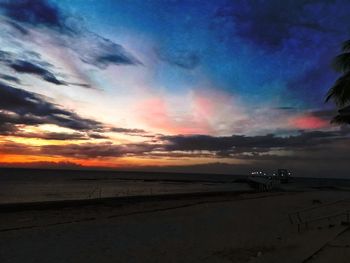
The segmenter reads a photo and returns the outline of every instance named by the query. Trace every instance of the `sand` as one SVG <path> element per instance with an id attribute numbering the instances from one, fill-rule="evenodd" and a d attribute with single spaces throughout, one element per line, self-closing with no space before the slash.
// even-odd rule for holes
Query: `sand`
<path id="1" fill-rule="evenodd" d="M 335 190 L 310 190 L 301 192 L 285 192 L 200 196 L 188 196 L 184 198 L 169 198 L 140 201 L 115 205 L 90 205 L 78 207 L 71 207 L 52 209 L 4 212 L 0 214 L 0 263 L 33 262 L 185 262 L 328 262 L 333 258 L 332 262 L 345 262 L 342 256 L 350 254 L 345 244 L 350 244 L 350 233 L 347 225 L 340 225 L 341 219 L 335 219 L 331 222 L 325 221 L 310 226 L 299 233 L 296 225 L 289 222 L 288 213 L 301 209 L 350 198 L 350 192 Z M 344 210 L 344 202 L 330 206 L 334 209 Z M 304 218 L 317 216 L 315 210 L 312 215 L 306 213 Z"/>

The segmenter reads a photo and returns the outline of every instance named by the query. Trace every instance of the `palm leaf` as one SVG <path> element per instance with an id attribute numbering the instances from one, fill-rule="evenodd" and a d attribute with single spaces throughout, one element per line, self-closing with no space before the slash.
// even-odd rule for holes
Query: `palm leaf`
<path id="1" fill-rule="evenodd" d="M 341 54 L 335 57 L 332 64 L 334 69 L 339 72 L 346 72 L 350 70 L 350 52 L 346 52 L 346 53 Z"/>
<path id="2" fill-rule="evenodd" d="M 350 124 L 350 105 L 348 106 L 338 110 L 338 112 L 339 114 L 332 119 L 331 123 L 340 124 Z"/>
<path id="3" fill-rule="evenodd" d="M 341 107 L 345 105 L 350 102 L 350 71 L 339 78 L 333 86 L 327 93 L 325 101 L 327 102 L 331 99 L 339 106 Z"/>
<path id="4" fill-rule="evenodd" d="M 345 41 L 342 45 L 342 51 L 345 52 L 349 52 L 350 50 L 350 40 Z"/>
<path id="5" fill-rule="evenodd" d="M 334 117 L 331 121 L 332 124 L 350 124 L 350 116 L 344 116 L 338 115 Z"/>

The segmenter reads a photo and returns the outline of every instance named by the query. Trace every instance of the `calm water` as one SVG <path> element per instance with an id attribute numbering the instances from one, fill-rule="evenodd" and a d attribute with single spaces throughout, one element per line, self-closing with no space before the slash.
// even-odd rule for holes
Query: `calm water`
<path id="1" fill-rule="evenodd" d="M 240 175 L 200 174 L 136 172 L 86 171 L 82 171 L 26 169 L 16 169 L 0 168 L 0 203 L 30 202 L 43 201 L 68 200 L 110 197 L 151 195 L 185 193 L 228 191 L 252 191 L 249 185 L 241 182 L 246 176 Z M 346 190 L 350 190 L 350 180 L 346 179 L 326 178 L 293 178 L 291 183 L 280 185 L 285 190 L 307 190 L 328 187 L 342 188 Z"/>
<path id="2" fill-rule="evenodd" d="M 49 170 L 29 170 L 7 169 L 0 169 L 0 203 L 28 202 L 62 200 L 69 200 L 108 197 L 149 195 L 165 194 L 184 193 L 219 191 L 249 191 L 253 190 L 247 184 L 236 182 L 236 180 L 242 177 L 237 176 L 219 175 L 178 174 L 162 173 L 113 172 L 89 171 L 71 171 Z"/>

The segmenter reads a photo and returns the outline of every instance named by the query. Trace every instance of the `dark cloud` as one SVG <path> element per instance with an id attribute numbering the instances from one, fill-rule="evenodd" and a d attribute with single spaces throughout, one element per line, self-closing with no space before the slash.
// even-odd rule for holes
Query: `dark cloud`
<path id="1" fill-rule="evenodd" d="M 254 136 L 242 136 L 236 135 L 224 137 L 217 137 L 205 135 L 185 136 L 164 136 L 156 143 L 146 142 L 129 144 L 117 145 L 110 142 L 61 145 L 51 145 L 41 146 L 39 154 L 44 155 L 83 158 L 107 158 L 112 157 L 135 156 L 153 158 L 198 158 L 202 157 L 246 159 L 254 161 L 262 160 L 297 159 L 304 158 L 305 160 L 314 158 L 315 152 L 322 155 L 325 150 L 335 144 L 348 140 L 350 132 L 349 128 L 340 131 L 328 132 L 321 131 L 309 132 L 301 132 L 297 135 L 284 137 L 279 137 L 274 135 Z M 73 136 L 75 135 L 56 134 L 52 134 L 50 139 L 57 139 L 66 136 Z M 275 151 L 288 151 L 293 154 L 285 155 L 280 155 Z M 80 135 L 76 135 L 78 140 Z"/>
<path id="2" fill-rule="evenodd" d="M 237 164 L 232 164 L 221 162 L 193 165 L 183 165 L 156 167 L 139 167 L 141 171 L 176 172 L 186 173 L 217 174 L 242 175 L 249 175 L 252 171 L 261 170 L 270 174 L 275 173 L 280 168 L 285 168 L 292 171 L 293 176 L 300 177 L 313 177 L 318 178 L 322 177 L 331 178 L 335 178 L 348 177 L 348 164 L 350 160 L 345 152 L 346 151 L 339 151 L 339 155 L 343 155 L 344 158 L 335 159 L 333 158 L 326 162 L 324 160 L 330 157 L 325 155 L 322 160 L 323 161 L 310 159 L 309 156 L 295 160 L 295 155 L 292 156 L 280 158 L 274 156 L 270 156 L 270 159 L 252 161 L 251 159 L 249 163 Z M 324 150 L 321 152 L 325 153 L 328 152 Z"/>
<path id="3" fill-rule="evenodd" d="M 168 167 L 143 167 L 142 170 L 214 173 L 245 174 L 257 169 L 273 173 L 279 168 L 286 168 L 291 170 L 295 176 L 308 176 L 343 177 L 348 175 L 343 171 L 347 171 L 349 161 L 348 150 L 348 144 L 350 129 L 346 127 L 337 131 L 330 131 L 302 132 L 298 135 L 285 137 L 277 137 L 273 135 L 257 136 L 236 136 L 218 137 L 202 135 L 192 136 L 161 136 L 157 145 L 148 142 L 131 144 L 117 145 L 110 142 L 61 145 L 49 145 L 34 147 L 9 141 L 0 143 L 0 153 L 30 155 L 57 156 L 71 158 L 94 159 L 115 158 L 129 156 L 136 156 L 146 158 L 164 158 L 177 160 L 181 158 L 210 158 L 219 162 L 199 165 Z M 234 164 L 220 163 L 219 160 L 226 160 L 230 158 L 243 160 L 243 164 Z M 288 154 L 279 154 L 279 150 L 288 151 Z"/>
<path id="4" fill-rule="evenodd" d="M 117 52 L 114 52 L 114 54 L 109 53 L 103 54 L 99 54 L 91 56 L 92 60 L 93 58 L 96 63 L 97 61 L 97 66 L 101 68 L 105 68 L 110 64 L 123 65 L 121 64 L 128 65 L 134 65 L 138 63 L 139 62 L 130 59 L 125 53 L 126 52 L 120 52 L 121 50 L 121 45 L 120 47 L 115 46 L 110 48 L 116 49 Z M 89 60 L 84 59 L 83 61 L 89 63 L 90 58 Z"/>
<path id="5" fill-rule="evenodd" d="M 151 138 L 155 144 L 158 140 L 158 136 L 163 136 L 156 134 L 147 132 L 146 130 L 133 128 L 132 128 L 113 127 L 106 130 L 107 131 L 115 133 L 122 133 L 130 136 L 134 136 L 146 138 Z"/>
<path id="6" fill-rule="evenodd" d="M 79 34 L 76 38 L 77 43 L 75 44 L 71 42 L 72 40 L 68 38 L 65 42 L 64 45 L 69 48 L 73 49 L 77 54 L 78 52 L 80 58 L 83 62 L 97 67 L 103 69 L 111 65 L 141 65 L 142 63 L 132 55 L 126 51 L 124 47 L 98 35 L 89 31 L 85 30 Z"/>
<path id="7" fill-rule="evenodd" d="M 7 81 L 13 82 L 17 84 L 21 84 L 20 80 L 16 77 L 5 74 L 0 73 L 0 78 Z"/>
<path id="8" fill-rule="evenodd" d="M 155 145 L 145 144 L 142 143 L 138 144 L 132 144 L 116 145 L 112 143 L 109 142 L 105 143 L 95 143 L 73 144 L 61 146 L 62 145 L 47 145 L 41 147 L 41 153 L 45 155 L 63 156 L 67 157 L 84 158 L 99 158 L 118 157 L 136 155 L 142 155 L 147 152 L 149 152 L 157 148 Z"/>
<path id="9" fill-rule="evenodd" d="M 90 136 L 89 137 L 84 133 L 76 133 L 78 132 L 72 133 L 64 133 L 50 132 L 38 133 L 28 132 L 16 131 L 15 135 L 16 137 L 29 138 L 33 138 L 47 140 L 88 140 Z"/>
<path id="10" fill-rule="evenodd" d="M 277 110 L 288 111 L 294 111 L 297 109 L 295 107 L 283 106 L 279 107 L 273 108 Z"/>
<path id="11" fill-rule="evenodd" d="M 4 83 L 0 82 L 0 135 L 10 135 L 19 137 L 38 138 L 50 140 L 84 140 L 89 138 L 98 139 L 106 139 L 110 138 L 104 134 L 107 132 L 122 133 L 132 135 L 137 135 L 144 136 L 146 131 L 139 129 L 131 129 L 125 128 L 109 127 L 97 121 L 80 117 L 79 115 L 71 111 L 63 109 L 59 105 L 49 102 L 47 98 L 37 94 L 13 87 Z M 32 133 L 24 132 L 20 129 L 27 125 L 36 126 L 43 124 L 53 124 L 62 127 L 71 129 L 77 131 L 74 133 Z"/>
<path id="12" fill-rule="evenodd" d="M 103 69 L 110 65 L 138 65 L 143 64 L 131 54 L 124 49 L 124 47 L 110 40 L 100 36 L 86 29 L 82 24 L 80 19 L 66 13 L 51 2 L 46 0 L 0 0 L 0 11 L 3 10 L 4 15 L 8 17 L 10 24 L 17 30 L 19 30 L 23 33 L 27 33 L 26 27 L 39 28 L 43 27 L 59 34 L 55 34 L 55 38 L 59 44 L 75 51 L 83 62 L 97 67 Z M 53 82 L 58 80 L 47 74 L 46 78 Z"/>
<path id="13" fill-rule="evenodd" d="M 98 139 L 109 139 L 109 137 L 101 133 L 90 133 L 88 134 L 89 138 Z"/>
<path id="14" fill-rule="evenodd" d="M 17 143 L 9 141 L 6 141 L 1 143 L 0 152 L 2 154 L 21 154 L 23 155 L 34 154 L 38 153 L 37 149 L 34 147 L 29 146 L 21 143 Z"/>
<path id="15" fill-rule="evenodd" d="M 40 162 L 14 162 L 10 164 L 5 162 L 0 162 L 0 167 L 12 167 L 31 168 L 38 168 L 38 167 L 46 169 L 77 169 L 77 168 L 81 169 L 85 167 L 81 165 L 73 162 L 64 161 L 58 162 L 50 162 L 42 161 Z"/>
<path id="16" fill-rule="evenodd" d="M 266 65 L 267 71 L 266 77 L 273 76 L 274 80 L 279 80 L 287 86 L 281 97 L 292 105 L 309 105 L 320 108 L 324 108 L 324 98 L 321 94 L 326 94 L 337 76 L 331 69 L 331 61 L 336 54 L 339 46 L 344 40 L 344 36 L 348 35 L 350 28 L 350 20 L 348 13 L 350 2 L 343 0 L 302 0 L 298 1 L 290 0 L 283 1 L 275 0 L 265 1 L 243 0 L 228 1 L 216 10 L 211 25 L 217 36 L 228 44 L 239 46 L 247 44 L 252 51 L 252 60 L 271 60 Z"/>
<path id="17" fill-rule="evenodd" d="M 53 73 L 42 67 L 31 62 L 22 60 L 16 60 L 9 64 L 9 65 L 12 69 L 19 73 L 23 73 L 32 74 L 39 76 L 44 80 L 57 85 L 66 85 L 65 81 L 58 80 Z"/>
<path id="18" fill-rule="evenodd" d="M 285 40 L 291 38 L 297 30 L 300 36 L 304 37 L 304 33 L 310 30 L 322 33 L 340 33 L 333 25 L 325 24 L 320 18 L 319 13 L 328 13 L 326 12 L 334 1 L 332 0 L 305 0 L 297 1 L 291 0 L 281 1 L 277 0 L 267 1 L 253 1 L 255 0 L 239 1 L 230 1 L 216 11 L 215 20 L 219 25 L 233 22 L 236 24 L 235 31 L 239 36 L 250 41 L 258 46 L 264 47 L 270 49 L 280 48 L 283 44 Z M 307 33 L 305 36 L 307 41 Z"/>
<path id="19" fill-rule="evenodd" d="M 68 83 L 68 84 L 81 87 L 89 89 L 94 87 L 91 86 L 91 85 L 83 83 Z"/>
<path id="20" fill-rule="evenodd" d="M 75 113 L 61 108 L 57 105 L 47 101 L 44 97 L 34 93 L 12 87 L 4 83 L 0 83 L 0 118 L 2 118 L 2 123 L 7 123 L 29 125 L 50 124 L 54 124 L 63 127 L 79 131 L 98 131 L 103 129 L 103 125 L 95 120 L 87 119 L 81 117 Z"/>
<path id="21" fill-rule="evenodd" d="M 20 137 L 23 138 L 31 138 L 49 140 L 88 140 L 89 138 L 98 139 L 108 139 L 108 137 L 100 133 L 96 133 L 92 132 L 82 131 L 70 133 L 58 132 L 28 132 L 23 130 L 22 128 L 25 128 L 26 125 L 31 125 L 35 126 L 40 124 L 44 124 L 47 119 L 41 119 L 37 117 L 33 116 L 19 115 L 12 112 L 6 111 L 2 111 L 0 108 L 0 135 Z"/>
<path id="22" fill-rule="evenodd" d="M 26 51 L 21 54 L 16 54 L 0 50 L 0 61 L 5 65 L 13 70 L 17 73 L 24 74 L 31 74 L 36 76 L 44 80 L 53 84 L 60 85 L 71 85 L 89 89 L 94 88 L 90 85 L 85 83 L 81 83 L 69 82 L 62 80 L 58 79 L 52 71 L 55 67 L 55 66 L 42 59 L 40 54 L 34 51 Z M 19 85 L 21 82 L 19 78 L 6 74 L 0 74 L 1 79 L 15 83 Z M 21 56 L 23 58 L 17 58 Z"/>
<path id="23" fill-rule="evenodd" d="M 126 133 L 135 134 L 146 133 L 146 131 L 142 129 L 134 129 L 122 128 L 118 127 L 114 127 L 109 130 L 116 133 Z"/>
<path id="24" fill-rule="evenodd" d="M 49 1 L 41 0 L 34 0 L 36 1 L 28 0 L 2 0 L 0 3 L 0 8 L 3 9 L 6 16 L 16 21 L 26 24 L 34 26 L 43 26 L 51 28 L 64 32 L 72 32 L 70 28 L 66 25 L 65 21 L 65 17 L 59 9 Z"/>
<path id="25" fill-rule="evenodd" d="M 338 132 L 315 131 L 313 132 L 302 132 L 297 135 L 283 137 L 274 135 L 272 134 L 260 136 L 247 136 L 235 135 L 223 137 L 217 137 L 206 135 L 201 135 L 185 136 L 181 135 L 177 136 L 164 136 L 162 139 L 168 142 L 164 147 L 166 151 L 207 151 L 216 152 L 222 155 L 247 152 L 267 152 L 273 149 L 281 149 L 292 150 L 298 148 L 305 148 L 317 145 L 329 143 L 336 140 L 337 137 L 345 138 L 343 137 L 350 133 Z"/>
<path id="26" fill-rule="evenodd" d="M 6 21 L 7 23 L 19 32 L 24 35 L 27 35 L 29 33 L 28 30 L 21 26 L 19 24 L 9 20 L 10 21 Z"/>
<path id="27" fill-rule="evenodd" d="M 17 129 L 13 124 L 13 123 L 4 122 L 4 117 L 3 119 L 2 115 L 0 111 L 0 135 L 9 135 L 14 133 L 18 130 Z"/>
<path id="28" fill-rule="evenodd" d="M 17 54 L 5 51 L 0 50 L 0 61 L 6 66 L 13 70 L 17 73 L 24 74 L 30 74 L 35 75 L 48 82 L 58 85 L 65 85 L 69 84 L 62 80 L 59 80 L 50 70 L 55 67 L 51 64 L 41 59 L 41 55 L 39 53 L 32 51 L 26 51 L 21 54 Z M 21 84 L 19 79 L 16 77 L 4 74 L 1 74 L 0 77 L 5 80 L 14 82 L 17 84 Z"/>
<path id="29" fill-rule="evenodd" d="M 198 53 L 193 51 L 185 50 L 164 50 L 160 49 L 155 51 L 157 55 L 160 60 L 168 63 L 175 66 L 186 69 L 193 69 L 197 67 L 199 65 L 200 61 L 200 57 Z"/>
<path id="30" fill-rule="evenodd" d="M 11 53 L 6 51 L 0 50 L 0 61 L 4 62 L 8 62 L 11 61 L 12 57 L 12 54 Z"/>

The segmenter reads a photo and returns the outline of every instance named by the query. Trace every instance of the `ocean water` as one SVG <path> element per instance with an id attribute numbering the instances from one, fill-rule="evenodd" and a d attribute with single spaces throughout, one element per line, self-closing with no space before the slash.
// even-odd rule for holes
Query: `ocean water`
<path id="1" fill-rule="evenodd" d="M 120 172 L 90 171 L 37 170 L 26 169 L 0 169 L 0 204 L 9 203 L 37 202 L 44 201 L 71 200 L 129 196 L 159 195 L 183 193 L 209 192 L 228 191 L 251 191 L 252 189 L 245 183 L 239 182 L 242 176 L 219 175 L 211 175 L 163 173 Z"/>
<path id="2" fill-rule="evenodd" d="M 73 170 L 35 169 L 22 169 L 0 168 L 0 204 L 65 200 L 71 200 L 90 199 L 110 197 L 137 196 L 188 193 L 229 191 L 234 192 L 248 192 L 253 190 L 244 180 L 248 175 L 199 174 L 183 173 L 169 173 L 149 172 L 111 171 Z M 326 188 L 333 188 L 350 191 L 350 179 L 294 177 L 288 184 L 281 184 L 280 188 L 285 191 L 321 190 Z"/>

